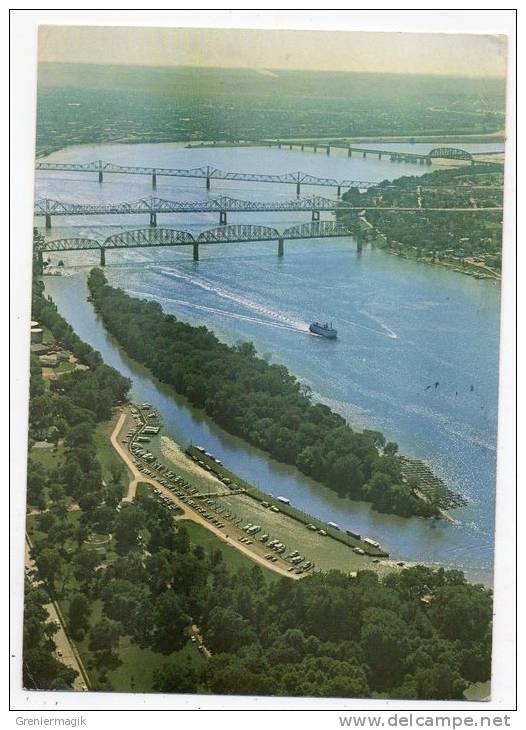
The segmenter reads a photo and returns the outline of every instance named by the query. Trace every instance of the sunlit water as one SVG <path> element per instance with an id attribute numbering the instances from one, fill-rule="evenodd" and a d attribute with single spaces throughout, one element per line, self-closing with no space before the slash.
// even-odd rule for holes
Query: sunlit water
<path id="1" fill-rule="evenodd" d="M 375 537 L 396 557 L 463 568 L 471 578 L 490 584 L 492 571 L 495 488 L 499 313 L 499 285 L 399 258 L 367 247 L 359 254 L 351 238 L 285 242 L 285 256 L 278 260 L 275 242 L 200 247 L 200 263 L 193 263 L 189 247 L 108 252 L 106 272 L 109 281 L 135 295 L 160 302 L 164 309 L 191 323 L 206 324 L 224 341 L 252 340 L 260 354 L 285 365 L 312 389 L 314 396 L 348 418 L 354 426 L 380 429 L 407 454 L 424 459 L 455 490 L 467 495 L 469 505 L 453 513 L 460 523 L 456 526 L 376 514 L 366 505 L 342 499 L 218 429 L 121 353 L 105 332 L 86 299 L 85 274 L 98 259 L 94 253 L 62 254 L 68 276 L 46 279 L 46 288 L 78 333 L 101 352 L 105 360 L 133 379 L 133 397 L 155 404 L 162 413 L 167 432 L 180 442 L 202 443 L 229 466 L 267 491 L 286 495 L 294 505 L 320 517 Z M 102 159 L 124 164 L 172 167 L 194 167 L 209 163 L 224 170 L 277 173 L 301 170 L 320 176 L 374 181 L 430 171 L 428 167 L 353 156 L 283 150 L 225 149 L 186 150 L 175 145 L 75 147 L 56 153 L 48 159 L 84 161 Z M 149 177 L 108 175 L 101 186 L 93 173 L 38 173 L 35 196 L 90 202 L 134 200 L 152 194 Z M 53 220 L 52 239 L 74 234 L 102 238 L 126 226 L 147 227 L 147 221 L 138 216 Z M 295 198 L 294 186 L 214 181 L 210 196 L 227 193 L 236 197 L 269 201 Z M 202 179 L 158 178 L 157 196 L 169 199 L 199 199 L 207 196 Z M 253 222 L 282 228 L 311 219 L 307 213 L 229 214 L 229 223 Z M 159 224 L 194 230 L 217 226 L 216 214 L 158 216 Z M 308 335 L 308 324 L 314 320 L 330 320 L 339 331 L 336 343 Z M 335 195 L 331 188 L 303 188 L 302 194 Z M 469 150 L 496 149 L 495 145 L 462 145 Z"/>

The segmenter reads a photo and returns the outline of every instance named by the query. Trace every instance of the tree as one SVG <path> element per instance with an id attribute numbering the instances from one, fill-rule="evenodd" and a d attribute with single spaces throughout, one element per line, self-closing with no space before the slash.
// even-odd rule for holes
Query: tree
<path id="1" fill-rule="evenodd" d="M 463 699 L 463 693 L 468 684 L 458 673 L 448 665 L 441 663 L 437 663 L 428 668 L 418 669 L 415 674 L 415 678 L 418 696 L 419 699 Z"/>
<path id="2" fill-rule="evenodd" d="M 384 689 L 392 685 L 394 678 L 400 675 L 403 670 L 405 658 L 408 652 L 410 636 L 407 625 L 392 611 L 380 608 L 370 608 L 363 612 L 360 643 L 364 656 L 371 669 L 370 683 L 373 688 Z"/>
<path id="3" fill-rule="evenodd" d="M 56 579 L 63 573 L 64 564 L 63 559 L 59 551 L 55 548 L 44 548 L 38 551 L 35 557 L 40 575 L 44 580 L 48 582 L 51 588 L 55 588 Z"/>
<path id="4" fill-rule="evenodd" d="M 124 555 L 137 548 L 140 531 L 143 527 L 143 516 L 139 509 L 134 505 L 125 504 L 115 519 L 114 534 L 116 541 L 116 547 L 117 551 L 120 555 Z"/>
<path id="5" fill-rule="evenodd" d="M 447 585 L 438 589 L 430 611 L 431 619 L 445 638 L 452 640 L 460 640 L 467 643 L 480 640 L 487 635 L 492 617 L 492 601 L 490 595 L 481 587 L 467 584 L 465 585 Z"/>
<path id="6" fill-rule="evenodd" d="M 197 693 L 199 689 L 199 675 L 195 668 L 189 664 L 186 665 L 174 662 L 155 670 L 153 676 L 153 690 L 168 693 Z"/>
<path id="7" fill-rule="evenodd" d="M 118 645 L 121 633 L 121 625 L 116 621 L 103 617 L 100 621 L 91 628 L 90 632 L 89 649 L 95 652 L 103 652 L 111 653 Z"/>
<path id="8" fill-rule="evenodd" d="M 74 594 L 70 601 L 68 614 L 69 618 L 69 626 L 73 637 L 77 639 L 82 638 L 89 625 L 89 616 L 91 612 L 90 604 L 85 595 L 81 593 Z"/>
<path id="9" fill-rule="evenodd" d="M 157 597 L 154 605 L 152 617 L 153 619 L 152 648 L 164 654 L 169 654 L 182 648 L 187 640 L 185 630 L 188 626 L 190 622 L 190 617 L 182 610 L 180 600 L 173 591 L 167 591 Z"/>

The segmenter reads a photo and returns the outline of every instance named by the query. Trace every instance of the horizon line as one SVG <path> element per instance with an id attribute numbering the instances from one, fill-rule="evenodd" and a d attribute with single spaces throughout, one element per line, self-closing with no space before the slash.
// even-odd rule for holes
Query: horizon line
<path id="1" fill-rule="evenodd" d="M 262 76 L 266 76 L 265 72 L 292 72 L 338 74 L 349 75 L 367 74 L 381 76 L 414 76 L 452 78 L 506 80 L 507 74 L 482 75 L 474 74 L 457 74 L 434 72 L 404 71 L 351 70 L 336 70 L 308 68 L 255 67 L 243 66 L 216 66 L 181 64 L 177 65 L 167 64 L 141 64 L 112 62 L 106 63 L 76 60 L 72 61 L 54 60 L 38 60 L 37 66 L 46 65 L 61 65 L 65 66 L 72 65 L 148 69 L 195 69 L 224 71 L 229 70 L 236 70 L 249 71 Z"/>

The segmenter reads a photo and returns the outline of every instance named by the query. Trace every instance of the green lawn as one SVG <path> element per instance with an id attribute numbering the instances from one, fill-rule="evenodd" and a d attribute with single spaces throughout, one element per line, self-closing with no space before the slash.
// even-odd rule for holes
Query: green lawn
<path id="1" fill-rule="evenodd" d="M 96 425 L 94 436 L 97 458 L 102 468 L 103 479 L 107 482 L 111 481 L 112 469 L 120 469 L 123 475 L 123 486 L 127 479 L 125 476 L 125 468 L 121 459 L 115 451 L 111 443 L 110 438 L 112 432 L 116 421 L 117 416 L 114 416 L 111 420 L 102 422 Z"/>
<path id="2" fill-rule="evenodd" d="M 162 667 L 166 663 L 175 663 L 181 666 L 186 666 L 190 663 L 196 670 L 205 665 L 206 659 L 200 654 L 195 645 L 188 641 L 182 649 L 169 655 L 163 655 L 148 649 L 142 649 L 130 641 L 128 636 L 120 640 L 119 653 L 122 664 L 115 670 L 108 672 L 108 678 L 114 691 L 131 691 L 148 692 L 152 691 L 153 674 L 155 669 Z"/>
<path id="3" fill-rule="evenodd" d="M 207 551 L 218 550 L 222 553 L 223 558 L 230 568 L 236 570 L 240 568 L 251 569 L 256 565 L 259 565 L 239 551 L 216 537 L 213 533 L 202 526 L 189 520 L 179 520 L 178 524 L 184 526 L 188 533 L 192 543 L 200 545 Z M 282 579 L 280 575 L 260 565 L 265 579 L 268 583 L 276 582 Z"/>
<path id="4" fill-rule="evenodd" d="M 30 454 L 33 461 L 42 465 L 47 470 L 53 470 L 57 466 L 64 451 L 63 445 L 58 445 L 57 447 L 47 448 L 32 448 Z"/>

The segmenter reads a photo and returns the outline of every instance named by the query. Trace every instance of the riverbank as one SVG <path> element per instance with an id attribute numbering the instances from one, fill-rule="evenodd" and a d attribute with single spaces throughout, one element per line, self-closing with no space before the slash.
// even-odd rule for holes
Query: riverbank
<path id="1" fill-rule="evenodd" d="M 501 272 L 486 265 L 469 262 L 469 259 L 462 262 L 432 255 L 426 256 L 422 254 L 422 250 L 411 246 L 407 246 L 400 242 L 391 239 L 384 233 L 377 230 L 373 244 L 387 253 L 420 263 L 447 269 L 476 279 L 483 280 L 501 281 Z M 362 220 L 366 221 L 368 228 L 373 226 L 367 219 L 366 214 L 362 216 Z"/>
<path id="2" fill-rule="evenodd" d="M 112 442 L 132 473 L 133 486 L 140 482 L 151 486 L 167 505 L 175 505 L 181 513 L 176 519 L 191 520 L 208 530 L 218 539 L 266 568 L 283 576 L 296 579 L 320 570 L 325 571 L 336 569 L 353 574 L 360 570 L 372 570 L 380 575 L 399 570 L 409 563 L 402 561 L 388 560 L 385 551 L 350 537 L 313 518 L 308 522 L 309 516 L 262 493 L 240 479 L 235 489 L 230 489 L 212 471 L 200 466 L 199 462 L 185 454 L 177 443 L 162 434 L 148 435 L 148 442 L 141 441 L 145 436 L 144 428 L 150 423 L 155 412 L 148 407 L 126 406 L 124 422 L 120 417 Z M 246 531 L 253 526 L 258 528 L 254 535 Z M 202 454 L 210 464 L 218 465 Z M 191 447 L 193 453 L 202 453 Z M 268 539 L 260 540 L 265 533 Z M 224 474 L 236 475 L 224 470 Z M 358 553 L 352 547 L 360 547 Z"/>

